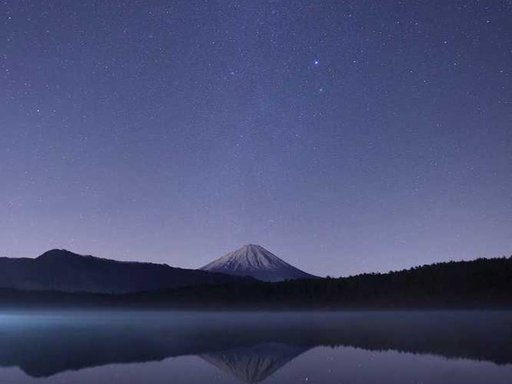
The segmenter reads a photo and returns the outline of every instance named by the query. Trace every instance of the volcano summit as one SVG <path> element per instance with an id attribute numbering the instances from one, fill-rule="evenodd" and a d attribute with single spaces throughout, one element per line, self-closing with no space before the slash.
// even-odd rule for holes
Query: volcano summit
<path id="1" fill-rule="evenodd" d="M 314 278 L 316 277 L 303 271 L 287 263 L 260 245 L 248 244 L 239 249 L 228 254 L 200 268 L 202 270 L 212 272 L 217 272 L 239 276 L 250 276 L 262 281 L 273 282 L 282 281 L 292 279 L 301 279 Z"/>

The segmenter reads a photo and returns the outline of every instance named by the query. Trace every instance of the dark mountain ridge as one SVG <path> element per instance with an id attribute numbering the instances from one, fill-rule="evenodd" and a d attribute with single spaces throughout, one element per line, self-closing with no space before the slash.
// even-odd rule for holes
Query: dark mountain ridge
<path id="1" fill-rule="evenodd" d="M 453 309 L 512 308 L 512 257 L 443 263 L 424 266 L 402 271 L 377 274 L 366 274 L 343 278 L 336 278 L 291 280 L 273 283 L 243 280 L 244 284 L 237 282 L 227 282 L 214 285 L 193 285 L 148 292 L 133 292 L 125 294 L 77 294 L 45 291 L 31 292 L 8 289 L 0 290 L 0 305 L 4 307 L 42 307 L 47 306 L 60 307 L 100 307 L 121 308 L 125 307 L 142 308 L 215 309 L 269 309 L 276 310 L 299 309 L 324 309 L 328 310 L 347 309 Z"/>
<path id="2" fill-rule="evenodd" d="M 244 285 L 226 284 L 209 287 L 198 286 L 150 294 L 133 294 L 128 301 L 146 304 L 153 301 L 154 305 L 172 306 L 218 308 L 226 307 L 280 309 L 294 308 L 309 309 L 395 308 L 512 308 L 512 257 L 433 264 L 395 272 L 375 274 L 366 274 L 343 278 L 307 279 L 270 283 L 258 282 Z"/>
<path id="3" fill-rule="evenodd" d="M 55 249 L 46 252 L 34 259 L 26 258 L 0 258 L 0 287 L 27 290 L 45 290 L 69 292 L 124 293 L 176 288 L 197 284 L 212 284 L 247 281 L 250 279 L 222 274 L 188 269 L 174 268 L 167 265 L 141 262 L 125 262 L 89 256 L 79 255 L 69 251 Z"/>

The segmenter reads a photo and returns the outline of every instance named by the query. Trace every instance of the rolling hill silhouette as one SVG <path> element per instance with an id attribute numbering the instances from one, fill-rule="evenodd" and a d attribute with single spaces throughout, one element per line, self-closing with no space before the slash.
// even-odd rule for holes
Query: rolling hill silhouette
<path id="1" fill-rule="evenodd" d="M 119 293 L 135 292 L 174 288 L 202 284 L 214 284 L 243 281 L 248 279 L 223 274 L 189 269 L 175 268 L 162 264 L 135 262 L 124 262 L 76 254 L 70 251 L 54 249 L 46 252 L 34 259 L 26 258 L 0 258 L 0 287 L 27 290 L 46 290 L 70 292 Z"/>

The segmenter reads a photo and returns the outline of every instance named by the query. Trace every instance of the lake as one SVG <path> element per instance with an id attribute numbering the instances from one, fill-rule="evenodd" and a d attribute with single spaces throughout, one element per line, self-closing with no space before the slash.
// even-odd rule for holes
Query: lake
<path id="1" fill-rule="evenodd" d="M 364 384 L 389 382 L 398 384 L 413 383 L 510 383 L 512 376 L 512 312 L 488 311 L 318 312 L 251 312 L 65 311 L 2 311 L 0 315 L 0 384 L 57 383 L 81 384 L 96 383 L 167 383 L 359 383 Z"/>

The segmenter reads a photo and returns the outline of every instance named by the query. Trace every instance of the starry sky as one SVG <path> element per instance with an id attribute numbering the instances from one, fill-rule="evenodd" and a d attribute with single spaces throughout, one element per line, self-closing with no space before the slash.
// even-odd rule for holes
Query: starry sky
<path id="1" fill-rule="evenodd" d="M 65 248 L 79 253 L 124 260 L 142 260 L 195 268 L 247 243 L 260 244 L 291 263 L 311 273 L 336 276 L 404 268 L 424 263 L 512 255 L 512 1 L 371 1 L 234 1 L 226 0 L 192 1 L 29 1 L 9 0 L 0 2 L 0 256 L 34 257 L 51 248 Z"/>

